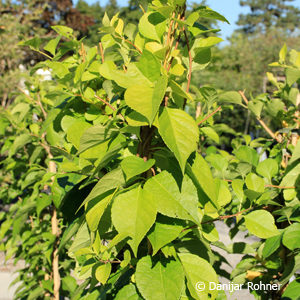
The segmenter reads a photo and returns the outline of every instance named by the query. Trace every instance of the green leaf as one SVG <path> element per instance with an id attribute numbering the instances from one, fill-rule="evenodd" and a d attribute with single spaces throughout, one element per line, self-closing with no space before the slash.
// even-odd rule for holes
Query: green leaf
<path id="1" fill-rule="evenodd" d="M 167 217 L 163 216 L 159 216 L 156 221 L 155 224 L 148 235 L 148 237 L 151 243 L 153 250 L 153 256 L 164 246 L 172 241 L 178 237 L 178 236 L 184 228 L 184 224 L 176 219 L 174 219 Z"/>
<path id="2" fill-rule="evenodd" d="M 290 87 L 291 86 L 300 79 L 300 71 L 299 69 L 289 68 L 287 69 L 286 70 L 286 77 L 287 83 Z"/>
<path id="3" fill-rule="evenodd" d="M 297 248 L 300 248 L 300 223 L 294 223 L 287 228 L 286 228 L 284 232 L 282 241 L 283 243 L 288 249 L 293 250 Z"/>
<path id="4" fill-rule="evenodd" d="M 22 148 L 27 144 L 31 142 L 31 136 L 29 134 L 25 133 L 16 137 L 10 149 L 9 150 L 9 157 L 13 156 L 15 154 Z"/>
<path id="5" fill-rule="evenodd" d="M 287 51 L 288 53 L 286 42 L 283 47 L 281 49 L 279 53 L 279 59 L 281 63 L 284 63 L 286 59 Z"/>
<path id="6" fill-rule="evenodd" d="M 169 108 L 165 107 L 162 114 L 159 117 L 159 132 L 164 141 L 168 147 L 174 154 L 178 161 L 181 167 L 182 173 L 184 173 L 186 162 L 191 153 L 197 149 L 197 144 L 199 137 L 199 133 L 198 128 L 194 119 L 185 112 L 181 110 Z"/>
<path id="7" fill-rule="evenodd" d="M 276 161 L 276 160 L 268 158 L 263 161 L 259 163 L 256 169 L 257 173 L 264 177 L 265 177 L 271 182 L 272 177 L 273 177 L 277 174 L 278 170 L 278 164 Z"/>
<path id="8" fill-rule="evenodd" d="M 266 258 L 270 256 L 272 254 L 280 247 L 282 236 L 282 234 L 281 234 L 274 236 L 267 239 L 264 246 L 262 253 L 264 258 Z"/>
<path id="9" fill-rule="evenodd" d="M 146 50 L 144 50 L 142 55 L 139 61 L 136 65 L 143 74 L 146 77 L 152 82 L 159 80 L 160 76 L 161 65 L 158 59 L 150 51 Z"/>
<path id="10" fill-rule="evenodd" d="M 71 293 L 76 290 L 77 286 L 77 282 L 75 278 L 69 275 L 62 277 L 62 289 L 65 291 L 69 291 L 67 292 Z"/>
<path id="11" fill-rule="evenodd" d="M 219 144 L 220 140 L 219 141 L 219 136 L 216 132 L 212 127 L 201 127 L 200 130 L 201 131 L 208 137 L 214 141 L 215 143 Z"/>
<path id="12" fill-rule="evenodd" d="M 244 216 L 245 222 L 245 224 L 250 233 L 259 237 L 263 239 L 266 239 L 274 236 L 279 234 L 279 232 L 275 224 L 274 217 L 268 211 L 264 210 L 258 210 L 256 211 L 250 212 L 248 215 Z"/>
<path id="13" fill-rule="evenodd" d="M 172 90 L 173 93 L 181 97 L 188 99 L 192 101 L 193 100 L 190 94 L 189 94 L 182 89 L 182 87 L 173 80 L 170 81 L 170 86 Z"/>
<path id="14" fill-rule="evenodd" d="M 196 39 L 194 44 L 193 47 L 194 48 L 206 48 L 211 47 L 223 41 L 223 39 L 219 37 L 208 37 L 206 38 Z"/>
<path id="15" fill-rule="evenodd" d="M 221 172 L 224 178 L 224 176 L 228 167 L 228 161 L 226 158 L 219 154 L 208 154 L 210 155 L 206 156 L 206 161 L 208 161 L 211 165 L 213 167 L 217 170 Z"/>
<path id="16" fill-rule="evenodd" d="M 241 104 L 240 105 L 242 104 L 242 100 L 241 95 L 237 92 L 226 92 L 219 95 L 219 101 L 225 103 Z"/>
<path id="17" fill-rule="evenodd" d="M 296 164 L 296 166 L 294 168 L 290 169 L 288 169 L 286 174 L 284 176 L 280 184 L 282 186 L 291 186 L 295 185 L 296 182 L 299 176 L 300 170 L 300 164 Z"/>
<path id="18" fill-rule="evenodd" d="M 300 159 L 300 139 L 298 139 L 297 145 L 295 147 L 294 151 L 293 151 L 291 159 L 290 159 L 288 164 L 291 165 L 291 164 L 299 159 Z"/>
<path id="19" fill-rule="evenodd" d="M 40 214 L 44 208 L 45 208 L 51 204 L 52 202 L 51 197 L 49 197 L 49 196 L 45 194 L 41 194 L 39 198 L 37 198 L 36 208 L 38 219 L 40 215 Z"/>
<path id="20" fill-rule="evenodd" d="M 176 76 L 182 76 L 185 70 L 186 69 L 182 66 L 184 65 L 179 64 L 175 64 L 170 70 L 170 73 Z"/>
<path id="21" fill-rule="evenodd" d="M 110 263 L 108 263 L 98 266 L 95 272 L 95 276 L 98 281 L 102 284 L 104 285 L 107 281 L 111 272 L 112 267 Z"/>
<path id="22" fill-rule="evenodd" d="M 87 65 L 87 62 L 82 62 L 84 63 L 79 64 L 76 69 L 74 79 L 74 83 L 76 84 L 81 78 L 84 72 Z"/>
<path id="23" fill-rule="evenodd" d="M 123 299 L 130 300 L 142 300 L 142 299 L 137 292 L 136 288 L 133 284 L 129 284 L 129 285 L 124 286 L 118 293 L 115 298 L 115 300 L 125 300 Z"/>
<path id="24" fill-rule="evenodd" d="M 230 24 L 228 20 L 226 18 L 215 11 L 210 9 L 211 8 L 203 7 L 203 6 L 198 9 L 197 10 L 198 13 L 200 18 L 206 18 L 210 19 L 217 20 Z"/>
<path id="25" fill-rule="evenodd" d="M 44 289 L 40 286 L 39 286 L 35 288 L 34 289 L 29 291 L 29 294 L 27 298 L 29 300 L 37 299 L 43 295 L 44 293 Z"/>
<path id="26" fill-rule="evenodd" d="M 80 143 L 78 151 L 81 153 L 108 140 L 116 130 L 112 128 L 106 127 L 100 124 L 98 124 L 91 127 L 87 127 L 87 128 L 83 133 L 80 138 Z"/>
<path id="27" fill-rule="evenodd" d="M 90 246 L 91 241 L 89 232 L 87 224 L 85 222 L 83 223 L 82 223 L 77 232 L 74 239 L 72 244 L 68 250 L 69 255 L 73 255 L 77 250 Z"/>
<path id="28" fill-rule="evenodd" d="M 244 190 L 243 192 L 244 181 L 240 179 L 234 179 L 232 182 L 232 187 L 235 194 L 240 202 L 242 202 L 244 198 Z"/>
<path id="29" fill-rule="evenodd" d="M 88 202 L 97 197 L 100 196 L 109 191 L 117 188 L 125 184 L 125 183 L 122 170 L 119 168 L 117 168 L 104 175 L 98 182 L 94 187 L 87 197 L 83 202 L 80 207 L 80 208 Z"/>
<path id="30" fill-rule="evenodd" d="M 265 188 L 265 183 L 263 179 L 263 178 L 260 177 L 253 173 L 249 173 L 246 177 L 245 181 L 247 188 L 251 190 L 259 193 L 263 193 Z"/>
<path id="31" fill-rule="evenodd" d="M 152 198 L 147 196 L 143 191 L 140 186 L 127 192 L 121 194 L 117 196 L 113 203 L 112 208 L 112 221 L 115 227 L 120 234 L 124 233 L 133 239 L 130 245 L 135 255 L 137 255 L 137 250 L 140 243 L 153 224 L 155 220 L 157 211 L 155 205 Z"/>
<path id="32" fill-rule="evenodd" d="M 124 98 L 128 106 L 129 106 L 136 111 L 147 118 L 150 125 L 151 125 L 156 115 L 160 105 L 163 99 L 167 86 L 167 76 L 162 76 L 157 82 L 153 88 L 146 84 L 140 84 L 134 85 L 128 88 L 125 93 Z"/>
<path id="33" fill-rule="evenodd" d="M 193 181 L 194 180 L 196 180 L 196 182 L 205 193 L 211 201 L 217 208 L 218 206 L 216 189 L 212 173 L 208 164 L 200 154 L 196 153 L 196 157 L 190 171 L 191 171 L 194 177 Z"/>
<path id="34" fill-rule="evenodd" d="M 152 261 L 151 256 L 146 256 L 139 260 L 137 264 L 135 276 L 137 286 L 140 292 L 145 299 L 150 300 L 173 300 L 180 299 L 181 294 L 184 286 L 184 275 L 182 267 L 179 261 L 162 259 L 158 262 Z"/>
<path id="35" fill-rule="evenodd" d="M 187 281 L 187 285 L 190 293 L 193 298 L 201 300 L 204 299 L 208 299 L 208 294 L 211 294 L 212 298 L 215 299 L 218 293 L 217 289 L 211 290 L 209 288 L 209 283 L 218 283 L 218 278 L 216 273 L 212 266 L 205 260 L 196 255 L 188 253 L 178 253 L 179 258 L 182 263 Z M 196 287 L 205 287 L 202 291 Z"/>
<path id="36" fill-rule="evenodd" d="M 215 178 L 215 180 L 214 180 L 217 193 L 218 203 L 219 206 L 222 207 L 230 203 L 231 199 L 231 194 L 228 186 L 228 182 Z"/>
<path id="37" fill-rule="evenodd" d="M 161 42 L 161 38 L 165 30 L 166 21 L 160 20 L 163 22 L 156 22 L 152 18 L 157 19 L 157 14 L 158 16 L 161 14 L 157 13 L 145 13 L 141 18 L 138 25 L 139 31 L 143 36 L 149 39 L 155 40 L 159 42 Z M 156 25 L 152 24 L 155 22 Z M 152 21 L 151 23 L 150 20 Z"/>
<path id="38" fill-rule="evenodd" d="M 54 56 L 56 51 L 56 48 L 61 38 L 60 36 L 59 36 L 54 39 L 52 39 L 48 42 L 44 48 L 44 50 L 48 51 L 50 53 Z"/>
<path id="39" fill-rule="evenodd" d="M 142 158 L 135 156 L 130 156 L 126 158 L 121 162 L 121 166 L 124 173 L 127 181 L 133 177 L 137 175 L 145 172 L 151 168 L 154 165 L 155 161 L 154 159 L 150 159 L 146 161 L 145 162 Z"/>
<path id="40" fill-rule="evenodd" d="M 136 63 L 130 63 L 129 65 L 128 63 L 127 72 L 116 70 L 111 71 L 111 80 L 113 80 L 120 86 L 124 88 L 128 88 L 135 85 L 141 85 L 145 84 L 151 86 L 152 86 L 152 84 L 141 72 L 138 68 L 137 69 Z"/>
<path id="41" fill-rule="evenodd" d="M 88 224 L 90 230 L 92 231 L 96 231 L 101 218 L 104 213 L 105 210 L 109 204 L 113 197 L 115 193 L 111 192 L 111 194 L 103 198 L 104 197 L 97 197 L 87 203 L 86 211 L 85 215 L 87 224 Z"/>
<path id="42" fill-rule="evenodd" d="M 238 149 L 233 151 L 233 152 L 237 158 L 241 161 L 247 162 L 255 166 L 257 166 L 257 165 L 259 161 L 259 157 L 255 149 L 251 148 L 247 146 L 240 146 Z"/>
<path id="43" fill-rule="evenodd" d="M 59 252 L 64 248 L 67 243 L 68 242 L 73 238 L 75 234 L 78 230 L 82 222 L 83 218 L 81 217 L 82 218 L 78 218 L 71 223 L 64 232 L 62 238 L 61 238 L 59 246 L 58 251 Z"/>
<path id="44" fill-rule="evenodd" d="M 52 69 L 52 74 L 56 75 L 59 78 L 63 78 L 68 74 L 70 73 L 69 70 L 65 64 L 61 62 L 51 61 L 47 61 L 47 66 Z"/>
<path id="45" fill-rule="evenodd" d="M 191 180 L 185 175 L 182 183 L 181 194 L 176 182 L 172 175 L 166 171 L 164 171 L 159 174 L 151 178 L 146 182 L 144 186 L 144 190 L 150 199 L 151 197 L 156 205 L 157 209 L 160 213 L 170 217 L 183 219 L 187 219 L 199 224 L 198 213 L 198 201 L 196 189 Z"/>
<path id="46" fill-rule="evenodd" d="M 81 120 L 76 120 L 76 121 L 72 123 L 72 124 L 67 130 L 67 138 L 69 142 L 70 142 L 78 149 L 80 145 L 80 141 L 81 137 L 87 128 L 91 127 L 91 124 Z"/>
<path id="47" fill-rule="evenodd" d="M 248 107 L 253 114 L 258 118 L 260 118 L 261 114 L 261 112 L 263 108 L 264 105 L 262 101 L 256 100 L 251 100 L 253 101 L 249 101 L 248 106 Z"/>
<path id="48" fill-rule="evenodd" d="M 282 300 L 295 300 L 299 298 L 300 283 L 300 279 L 299 278 L 288 284 L 288 285 L 281 297 Z"/>
<path id="49" fill-rule="evenodd" d="M 50 27 L 60 35 L 65 37 L 69 39 L 73 39 L 73 29 L 69 27 L 58 25 Z"/>
<path id="50" fill-rule="evenodd" d="M 28 40 L 24 42 L 20 42 L 19 45 L 24 45 L 28 46 L 33 50 L 34 50 L 38 51 L 42 42 L 40 38 L 39 37 L 35 37 L 33 38 Z"/>

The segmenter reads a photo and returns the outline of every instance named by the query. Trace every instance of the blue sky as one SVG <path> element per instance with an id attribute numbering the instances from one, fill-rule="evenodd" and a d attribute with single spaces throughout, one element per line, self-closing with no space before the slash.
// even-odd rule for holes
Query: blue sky
<path id="1" fill-rule="evenodd" d="M 237 26 L 235 24 L 238 19 L 239 14 L 243 13 L 247 13 L 249 9 L 245 7 L 241 7 L 239 4 L 239 0 L 207 0 L 207 4 L 213 9 L 225 16 L 229 21 L 230 25 L 220 22 L 219 27 L 222 30 L 221 33 L 222 38 L 225 39 L 231 35 L 231 34 Z M 123 6 L 127 6 L 127 0 L 118 0 L 119 5 Z M 296 6 L 300 8 L 300 0 L 297 0 L 292 3 Z M 99 1 L 101 5 L 105 5 L 107 1 L 106 0 Z M 97 1 L 96 0 L 85 0 L 89 3 L 93 3 Z M 199 2 L 196 0 L 192 1 L 195 2 Z"/>

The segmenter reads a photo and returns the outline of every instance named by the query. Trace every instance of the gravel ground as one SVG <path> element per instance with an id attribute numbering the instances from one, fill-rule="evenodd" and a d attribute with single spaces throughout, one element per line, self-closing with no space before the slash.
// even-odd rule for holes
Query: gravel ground
<path id="1" fill-rule="evenodd" d="M 9 287 L 10 283 L 17 277 L 17 273 L 13 273 L 19 268 L 22 267 L 22 262 L 18 263 L 15 267 L 12 262 L 14 261 L 10 260 L 5 263 L 5 259 L 4 255 L 1 251 L 0 253 L 0 300 L 9 300 L 13 299 L 13 296 L 17 286 L 15 286 Z"/>
<path id="2" fill-rule="evenodd" d="M 243 242 L 251 244 L 258 240 L 254 237 L 249 237 L 245 238 L 246 232 L 239 232 L 232 241 L 229 237 L 229 227 L 221 221 L 217 221 L 219 222 L 215 222 L 216 228 L 219 233 L 220 241 L 227 245 L 231 244 L 234 242 Z M 239 263 L 244 255 L 236 254 L 229 254 L 225 251 L 221 249 L 214 247 L 214 250 L 218 252 L 224 256 L 227 260 L 231 266 L 231 267 L 226 264 L 222 264 L 221 267 L 229 273 L 231 273 L 232 269 Z M 247 290 L 239 290 L 230 295 L 227 291 L 226 293 L 228 300 L 255 300 L 255 297 Z M 225 284 L 230 282 L 225 278 L 220 278 L 220 282 Z"/>
<path id="3" fill-rule="evenodd" d="M 17 275 L 13 273 L 19 266 L 14 266 L 10 260 L 4 265 L 4 257 L 3 253 L 0 253 L 0 300 L 9 300 L 13 299 L 13 295 L 16 288 L 15 286 L 9 288 L 10 283 L 15 279 Z M 245 233 L 241 232 L 238 233 L 233 240 L 230 240 L 228 233 L 229 231 L 227 227 L 223 222 L 220 221 L 215 223 L 220 236 L 220 240 L 226 245 L 230 244 L 234 242 L 245 242 L 252 243 L 257 240 L 254 238 L 245 238 Z M 227 265 L 222 265 L 223 269 L 230 273 L 233 268 L 239 263 L 243 255 L 235 254 L 228 254 L 224 251 L 217 248 L 213 249 L 217 251 L 222 255 L 226 256 L 227 261 L 230 263 L 231 267 Z M 240 290 L 242 291 L 237 291 L 230 295 L 227 293 L 228 300 L 251 300 L 256 299 L 246 290 Z M 228 283 L 229 281 L 223 278 L 220 278 L 221 283 Z"/>

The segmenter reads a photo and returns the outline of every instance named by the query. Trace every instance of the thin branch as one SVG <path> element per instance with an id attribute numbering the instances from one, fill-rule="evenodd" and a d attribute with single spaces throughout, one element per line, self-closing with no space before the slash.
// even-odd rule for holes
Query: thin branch
<path id="1" fill-rule="evenodd" d="M 140 8 L 144 14 L 146 13 L 142 5 L 140 3 L 139 6 Z"/>
<path id="2" fill-rule="evenodd" d="M 97 95 L 96 94 L 93 96 L 102 102 L 109 107 L 114 111 L 117 109 L 115 108 L 108 102 Z"/>
<path id="3" fill-rule="evenodd" d="M 122 263 L 122 261 L 118 261 L 106 260 L 102 260 L 100 259 L 99 261 L 105 264 L 109 263 L 114 264 L 118 264 Z"/>
<path id="4" fill-rule="evenodd" d="M 270 128 L 266 125 L 264 121 L 257 117 L 256 118 L 257 120 L 269 135 L 275 140 L 279 143 L 281 143 L 282 142 L 280 138 L 278 138 Z M 248 106 L 249 102 L 245 95 L 243 91 L 239 91 L 239 93 L 242 97 L 242 98 L 247 106 Z"/>
<path id="5" fill-rule="evenodd" d="M 19 91 L 25 95 L 25 97 L 29 99 L 30 101 L 35 102 L 36 102 L 41 109 L 42 112 L 45 120 L 47 118 L 47 114 L 43 107 L 38 94 L 38 99 L 36 101 L 21 88 L 19 87 L 17 87 Z"/>
<path id="6" fill-rule="evenodd" d="M 171 47 L 170 42 L 171 38 L 171 34 L 174 22 L 175 12 L 175 10 L 172 14 L 172 18 L 170 22 L 167 36 L 167 40 L 166 43 L 168 48 L 164 63 L 164 67 L 166 70 L 167 61 L 169 54 L 171 51 Z"/>
<path id="7" fill-rule="evenodd" d="M 103 49 L 102 44 L 103 43 L 99 42 L 100 56 L 101 54 L 102 63 L 104 63 L 104 53 Z"/>
<path id="8" fill-rule="evenodd" d="M 180 30 L 178 35 L 174 49 L 174 51 L 176 51 L 179 45 L 180 38 L 181 36 L 180 34 L 181 30 Z M 179 20 L 184 21 L 185 17 L 185 10 L 180 14 L 179 19 Z M 168 73 L 170 69 L 173 61 L 174 59 L 174 57 L 172 57 L 169 63 L 169 65 L 167 69 Z M 174 30 L 173 37 L 174 38 L 176 30 L 178 27 L 178 22 L 176 22 Z M 173 45 L 173 41 L 172 39 L 172 43 Z"/>
<path id="9" fill-rule="evenodd" d="M 222 109 L 220 105 L 217 109 L 208 115 L 197 124 L 198 126 L 205 122 L 207 120 L 212 116 Z"/>
<path id="10" fill-rule="evenodd" d="M 44 109 L 42 103 L 41 103 L 39 94 L 37 94 L 37 99 L 38 97 L 37 102 L 37 103 L 41 109 L 43 114 L 45 120 L 47 117 L 47 113 Z"/>
<path id="11" fill-rule="evenodd" d="M 124 41 L 131 45 L 141 54 L 142 54 L 142 52 L 135 44 L 128 40 L 123 37 L 121 37 Z"/>
<path id="12" fill-rule="evenodd" d="M 265 185 L 265 187 L 271 187 L 281 189 L 294 189 L 297 187 L 293 186 L 281 186 L 269 184 Z M 228 179 L 224 179 L 224 181 L 228 182 L 232 182 L 232 180 Z"/>
<path id="13" fill-rule="evenodd" d="M 45 56 L 51 60 L 54 58 L 49 55 L 39 50 L 33 49 L 35 51 Z"/>
<path id="14" fill-rule="evenodd" d="M 274 185 L 268 184 L 270 185 L 265 185 L 265 187 L 271 187 L 281 189 L 294 189 L 297 187 L 293 186 L 280 186 Z"/>
<path id="15" fill-rule="evenodd" d="M 189 42 L 186 31 L 187 30 L 183 29 L 184 35 L 186 40 L 188 52 L 189 58 L 189 63 L 188 80 L 187 85 L 186 92 L 189 93 L 190 83 L 191 83 L 192 69 L 192 56 Z"/>
<path id="16" fill-rule="evenodd" d="M 168 105 L 169 96 L 168 98 L 167 94 L 164 99 L 164 106 L 167 107 Z"/>
<path id="17" fill-rule="evenodd" d="M 95 93 L 94 97 L 96 97 L 98 99 L 113 110 L 114 111 L 116 111 L 116 108 L 114 107 L 108 102 L 97 95 Z M 123 120 L 126 124 L 127 122 L 124 116 L 120 113 L 119 114 L 119 115 Z"/>
<path id="18" fill-rule="evenodd" d="M 206 224 L 212 223 L 216 221 L 232 218 L 240 215 L 244 213 L 253 209 L 253 207 L 251 207 L 249 208 L 238 212 L 238 213 L 230 215 L 219 216 L 218 218 L 213 219 L 203 222 L 201 222 L 201 225 Z M 193 226 L 183 229 L 182 232 L 186 231 L 190 229 L 196 228 L 200 227 L 197 225 L 193 225 Z"/>
<path id="19" fill-rule="evenodd" d="M 156 174 L 154 168 L 152 166 L 151 170 L 154 177 Z"/>
<path id="20" fill-rule="evenodd" d="M 81 56 L 83 60 L 83 62 L 85 62 L 86 56 L 86 52 L 84 46 L 83 42 L 82 44 L 81 42 L 81 51 L 80 49 L 79 53 Z"/>

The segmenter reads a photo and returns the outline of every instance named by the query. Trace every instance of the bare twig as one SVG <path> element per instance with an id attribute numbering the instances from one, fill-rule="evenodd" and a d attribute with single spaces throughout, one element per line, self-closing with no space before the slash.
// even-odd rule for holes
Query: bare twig
<path id="1" fill-rule="evenodd" d="M 115 108 L 108 102 L 97 95 L 96 94 L 93 96 L 102 102 L 109 107 L 114 111 L 117 109 Z"/>
<path id="2" fill-rule="evenodd" d="M 120 38 L 122 39 L 127 43 L 131 45 L 141 54 L 142 54 L 142 52 L 135 44 L 128 40 L 123 37 Z"/>
<path id="3" fill-rule="evenodd" d="M 164 101 L 164 106 L 167 107 L 168 106 L 168 102 L 169 98 L 166 94 L 165 96 Z"/>
<path id="4" fill-rule="evenodd" d="M 201 120 L 198 124 L 198 126 L 205 122 L 205 121 L 215 114 L 222 109 L 220 105 L 216 110 L 211 113 Z"/>
<path id="5" fill-rule="evenodd" d="M 264 121 L 257 117 L 256 118 L 257 120 L 269 135 L 275 140 L 279 143 L 281 143 L 282 142 L 280 138 L 276 136 L 274 132 L 272 132 L 272 130 L 266 125 Z M 239 93 L 242 97 L 242 98 L 247 106 L 248 106 L 249 102 L 245 95 L 243 91 L 239 91 Z"/>
<path id="6" fill-rule="evenodd" d="M 41 103 L 39 94 L 37 94 L 37 103 L 41 109 L 41 110 L 43 114 L 45 120 L 47 117 L 47 113 L 44 109 L 42 103 Z"/>
<path id="7" fill-rule="evenodd" d="M 146 13 L 142 5 L 140 3 L 139 6 L 140 8 L 144 14 Z"/>
<path id="8" fill-rule="evenodd" d="M 281 189 L 294 189 L 297 187 L 293 186 L 280 186 L 274 185 L 268 184 L 270 185 L 265 185 L 265 187 L 271 187 Z"/>
<path id="9" fill-rule="evenodd" d="M 103 43 L 99 42 L 99 46 L 100 52 L 102 63 L 104 63 L 104 53 L 103 49 L 102 44 Z"/>
<path id="10" fill-rule="evenodd" d="M 271 187 L 281 189 L 294 189 L 297 187 L 293 186 L 281 186 L 269 184 L 265 185 L 265 187 Z M 228 179 L 224 179 L 224 181 L 228 182 L 232 182 L 232 180 Z"/>
<path id="11" fill-rule="evenodd" d="M 36 101 L 21 88 L 19 87 L 17 87 L 19 91 L 25 95 L 25 97 L 29 99 L 30 101 L 35 102 L 36 102 L 41 109 L 41 110 L 43 114 L 45 120 L 47 118 L 47 114 L 43 107 L 43 106 L 40 100 L 39 93 L 38 95 L 38 99 Z"/>
<path id="12" fill-rule="evenodd" d="M 114 264 L 119 264 L 123 262 L 121 261 L 117 260 L 119 261 L 109 260 L 102 260 L 100 259 L 99 261 L 105 264 L 109 263 Z"/>
<path id="13" fill-rule="evenodd" d="M 253 209 L 254 209 L 254 207 L 250 207 L 250 208 L 240 211 L 238 213 L 230 215 L 219 216 L 218 218 L 213 219 L 203 222 L 201 222 L 201 225 L 206 224 L 212 223 L 216 221 L 232 218 L 240 215 L 244 213 Z M 190 229 L 196 228 L 199 226 L 197 225 L 193 225 L 193 226 L 183 229 L 182 232 L 186 231 Z"/>
<path id="14" fill-rule="evenodd" d="M 172 17 L 170 22 L 168 31 L 166 44 L 168 48 L 167 51 L 164 62 L 164 68 L 166 69 L 167 62 L 169 54 L 171 51 L 171 44 L 170 42 L 171 38 L 171 34 L 174 22 L 175 12 L 175 11 L 172 13 Z"/>
<path id="15" fill-rule="evenodd" d="M 189 93 L 190 83 L 191 83 L 192 69 L 192 56 L 189 42 L 186 31 L 187 30 L 183 29 L 184 35 L 186 40 L 188 52 L 189 58 L 189 63 L 188 80 L 187 85 L 186 92 Z"/>
<path id="16" fill-rule="evenodd" d="M 109 102 L 103 99 L 97 95 L 95 94 L 94 96 L 102 102 L 109 107 L 114 111 L 116 111 L 116 108 L 112 106 Z M 119 114 L 119 115 L 123 120 L 126 124 L 127 122 L 124 116 L 120 113 Z"/>

